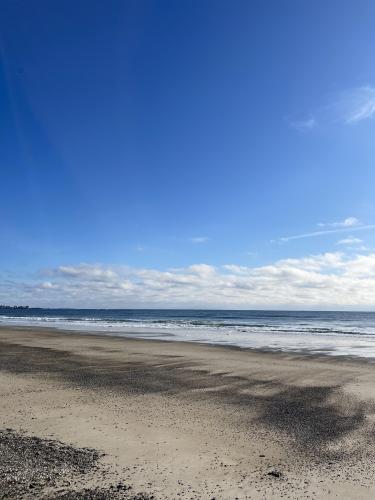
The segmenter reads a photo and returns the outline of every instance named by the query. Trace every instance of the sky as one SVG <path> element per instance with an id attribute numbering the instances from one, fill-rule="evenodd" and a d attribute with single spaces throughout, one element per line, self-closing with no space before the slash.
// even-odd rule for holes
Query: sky
<path id="1" fill-rule="evenodd" d="M 165 307 L 321 309 L 371 309 L 375 307 L 375 67 L 374 1 L 370 0 L 303 0 L 154 0 L 54 0 L 2 0 L 0 10 L 0 303 L 17 303 L 48 307 Z"/>

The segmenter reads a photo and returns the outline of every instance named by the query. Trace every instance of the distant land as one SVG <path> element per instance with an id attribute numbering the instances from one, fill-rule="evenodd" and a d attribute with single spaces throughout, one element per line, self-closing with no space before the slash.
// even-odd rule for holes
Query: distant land
<path id="1" fill-rule="evenodd" d="M 28 305 L 24 306 L 20 305 L 12 305 L 14 306 L 0 304 L 0 309 L 29 309 L 29 307 Z"/>

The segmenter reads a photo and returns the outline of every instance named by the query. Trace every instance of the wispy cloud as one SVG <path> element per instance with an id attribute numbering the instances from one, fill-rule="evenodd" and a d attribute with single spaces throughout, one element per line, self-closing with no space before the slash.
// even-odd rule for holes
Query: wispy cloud
<path id="1" fill-rule="evenodd" d="M 333 234 L 346 232 L 351 231 L 363 231 L 373 229 L 375 229 L 375 224 L 362 224 L 359 220 L 354 217 L 350 217 L 341 222 L 336 222 L 325 224 L 319 223 L 318 226 L 323 227 L 327 227 L 328 229 L 303 233 L 295 235 L 280 237 L 277 241 L 281 243 L 289 242 L 289 241 L 316 237 Z"/>
<path id="2" fill-rule="evenodd" d="M 63 266 L 45 270 L 44 274 L 48 276 L 48 281 L 29 280 L 25 282 L 9 280 L 0 284 L 0 302 L 28 303 L 35 306 L 64 307 L 207 307 L 243 308 L 262 307 L 325 307 L 375 307 L 375 253 L 351 256 L 341 252 L 335 252 L 280 260 L 261 266 L 244 266 L 233 264 L 217 267 L 207 264 L 196 264 L 184 268 L 163 270 L 122 266 L 91 265 L 85 264 Z"/>
<path id="3" fill-rule="evenodd" d="M 300 131 L 309 130 L 315 128 L 317 124 L 316 120 L 313 116 L 309 116 L 307 117 L 301 118 L 295 117 L 297 118 L 288 117 L 286 120 L 290 127 Z"/>
<path id="4" fill-rule="evenodd" d="M 361 239 L 350 236 L 348 237 L 340 240 L 335 244 L 340 245 L 345 245 L 343 246 L 351 245 L 355 245 L 359 244 L 363 242 Z"/>
<path id="5" fill-rule="evenodd" d="M 248 251 L 244 252 L 244 256 L 245 255 L 249 257 L 252 257 L 253 258 L 258 256 L 258 252 L 254 251 Z"/>
<path id="6" fill-rule="evenodd" d="M 209 237 L 205 236 L 199 236 L 195 237 L 189 238 L 189 240 L 191 243 L 198 244 L 207 242 L 211 239 Z"/>
<path id="7" fill-rule="evenodd" d="M 337 119 L 348 125 L 357 123 L 361 121 L 370 119 L 375 117 L 375 87 L 370 85 L 355 88 L 341 93 L 338 101 L 333 105 L 337 113 Z"/>
<path id="8" fill-rule="evenodd" d="M 329 227 L 334 228 L 347 227 L 351 227 L 358 226 L 362 225 L 361 221 L 355 217 L 348 217 L 342 221 L 326 223 L 318 223 L 317 225 L 320 227 Z"/>
<path id="9" fill-rule="evenodd" d="M 336 125 L 340 124 L 347 125 L 354 125 L 366 120 L 375 119 L 375 86 L 369 84 L 344 90 L 343 90 L 332 96 L 330 102 L 323 103 L 320 107 L 313 112 L 303 116 L 302 118 L 298 117 L 288 117 L 287 122 L 291 128 L 302 131 L 305 130 L 311 130 L 321 125 Z"/>

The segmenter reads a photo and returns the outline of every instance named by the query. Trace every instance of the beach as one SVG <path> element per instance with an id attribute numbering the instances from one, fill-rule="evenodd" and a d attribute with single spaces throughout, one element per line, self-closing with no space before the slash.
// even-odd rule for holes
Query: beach
<path id="1" fill-rule="evenodd" d="M 9 498 L 179 498 L 183 499 L 288 498 L 375 498 L 374 470 L 375 368 L 372 360 L 298 353 L 284 353 L 196 343 L 113 337 L 41 328 L 2 326 L 0 330 L 0 381 L 1 409 L 0 413 L 1 495 L 6 491 Z"/>

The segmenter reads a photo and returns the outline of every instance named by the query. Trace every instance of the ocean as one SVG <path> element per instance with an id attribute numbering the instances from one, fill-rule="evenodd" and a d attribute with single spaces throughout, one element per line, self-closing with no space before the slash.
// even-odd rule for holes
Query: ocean
<path id="1" fill-rule="evenodd" d="M 106 335 L 154 339 L 208 343 L 289 352 L 302 352 L 375 358 L 375 312 L 262 311 L 250 310 L 179 310 L 123 309 L 119 310 L 99 309 L 9 309 L 0 309 L 0 325 L 47 327 Z"/>

